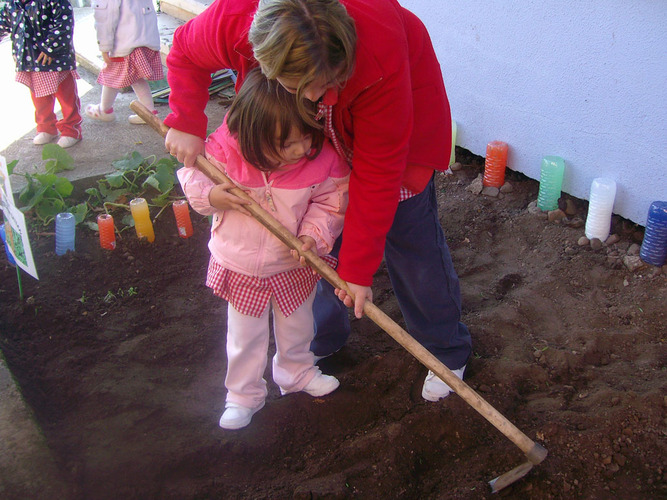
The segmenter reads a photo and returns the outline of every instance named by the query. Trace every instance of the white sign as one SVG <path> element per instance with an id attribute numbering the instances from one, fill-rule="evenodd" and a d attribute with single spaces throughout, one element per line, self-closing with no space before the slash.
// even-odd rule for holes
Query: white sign
<path id="1" fill-rule="evenodd" d="M 5 232 L 6 246 L 19 267 L 36 279 L 39 279 L 33 258 L 24 215 L 15 205 L 13 194 L 6 162 L 4 157 L 0 155 L 0 175 L 2 182 L 0 182 L 0 207 L 3 211 L 5 222 Z"/>

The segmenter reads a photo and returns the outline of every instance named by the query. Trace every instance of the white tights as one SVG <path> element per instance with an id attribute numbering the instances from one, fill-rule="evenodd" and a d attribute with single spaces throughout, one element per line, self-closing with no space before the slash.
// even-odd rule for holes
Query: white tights
<path id="1" fill-rule="evenodd" d="M 155 109 L 150 87 L 146 79 L 140 79 L 131 86 L 137 98 L 148 110 L 153 111 Z M 113 104 L 120 90 L 107 86 L 103 86 L 101 95 L 100 108 L 105 111 L 108 111 L 113 108 Z"/>

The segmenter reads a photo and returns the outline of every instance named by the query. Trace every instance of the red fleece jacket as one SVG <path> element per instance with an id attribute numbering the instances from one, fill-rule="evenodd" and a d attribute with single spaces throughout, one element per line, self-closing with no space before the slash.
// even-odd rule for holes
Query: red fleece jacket
<path id="1" fill-rule="evenodd" d="M 401 185 L 415 192 L 422 192 L 434 170 L 445 170 L 448 166 L 451 144 L 451 115 L 440 68 L 427 32 L 420 20 L 393 0 L 340 0 L 356 23 L 358 41 L 355 72 L 340 91 L 333 115 L 334 126 L 347 146 L 354 152 L 349 192 L 349 204 L 345 219 L 338 271 L 343 280 L 370 287 L 373 275 L 381 263 L 386 237 L 396 211 Z M 178 29 L 174 35 L 173 46 L 167 59 L 171 114 L 164 120 L 167 126 L 205 138 L 207 122 L 204 110 L 209 98 L 208 91 L 212 72 L 229 67 L 238 72 L 237 88 L 249 70 L 257 65 L 246 37 L 258 0 L 217 0 L 201 14 Z"/>

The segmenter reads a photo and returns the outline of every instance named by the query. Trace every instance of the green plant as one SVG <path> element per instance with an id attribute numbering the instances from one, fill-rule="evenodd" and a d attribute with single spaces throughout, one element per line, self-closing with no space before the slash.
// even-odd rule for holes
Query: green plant
<path id="1" fill-rule="evenodd" d="M 179 165 L 176 159 L 172 157 L 157 159 L 154 155 L 145 158 L 135 151 L 120 159 L 112 162 L 115 172 L 108 174 L 103 178 L 99 180 L 97 188 L 91 188 L 85 191 L 89 196 L 88 203 L 95 209 L 103 209 L 107 213 L 115 208 L 124 208 L 127 212 L 119 222 L 126 227 L 132 227 L 134 222 L 129 211 L 129 202 L 132 198 L 143 197 L 148 199 L 151 205 L 165 208 L 174 200 L 173 190 L 176 183 L 175 172 Z M 93 230 L 98 230 L 96 222 L 86 222 Z"/>
<path id="2" fill-rule="evenodd" d="M 72 170 L 74 166 L 73 158 L 62 148 L 56 144 L 48 144 L 43 147 L 42 157 L 45 161 L 45 173 L 30 174 L 26 173 L 22 174 L 26 180 L 26 185 L 19 193 L 18 200 L 21 205 L 20 210 L 27 213 L 32 211 L 39 221 L 45 226 L 51 223 L 58 213 L 69 211 L 73 213 L 78 224 L 84 220 L 88 212 L 88 206 L 85 202 L 74 205 L 69 204 L 66 199 L 70 196 L 74 187 L 68 179 L 57 174 L 66 170 Z M 7 166 L 9 175 L 12 174 L 18 161 L 14 160 Z"/>
<path id="3" fill-rule="evenodd" d="M 80 302 L 83 304 L 84 304 L 87 302 L 88 298 L 87 298 L 85 290 L 82 292 L 82 296 L 76 300 Z"/>

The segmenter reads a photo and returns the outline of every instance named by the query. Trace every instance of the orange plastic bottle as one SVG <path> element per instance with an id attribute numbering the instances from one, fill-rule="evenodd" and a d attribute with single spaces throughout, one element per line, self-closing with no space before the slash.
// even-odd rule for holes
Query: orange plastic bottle
<path id="1" fill-rule="evenodd" d="M 499 188 L 503 186 L 507 161 L 508 147 L 507 143 L 500 141 L 492 141 L 487 145 L 483 183 L 484 187 L 495 187 Z"/>
<path id="2" fill-rule="evenodd" d="M 149 209 L 146 200 L 142 198 L 135 198 L 130 203 L 131 214 L 134 220 L 137 237 L 141 239 L 146 238 L 150 243 L 154 242 L 155 238 L 153 226 L 150 217 Z"/>
<path id="3" fill-rule="evenodd" d="M 114 221 L 112 216 L 108 214 L 101 214 L 97 216 L 97 221 L 99 232 L 100 245 L 102 249 L 114 250 L 116 246 L 115 232 Z"/>
<path id="4" fill-rule="evenodd" d="M 189 206 L 187 200 L 177 200 L 172 203 L 172 205 L 180 238 L 190 238 L 193 234 L 193 228 L 189 211 Z"/>

